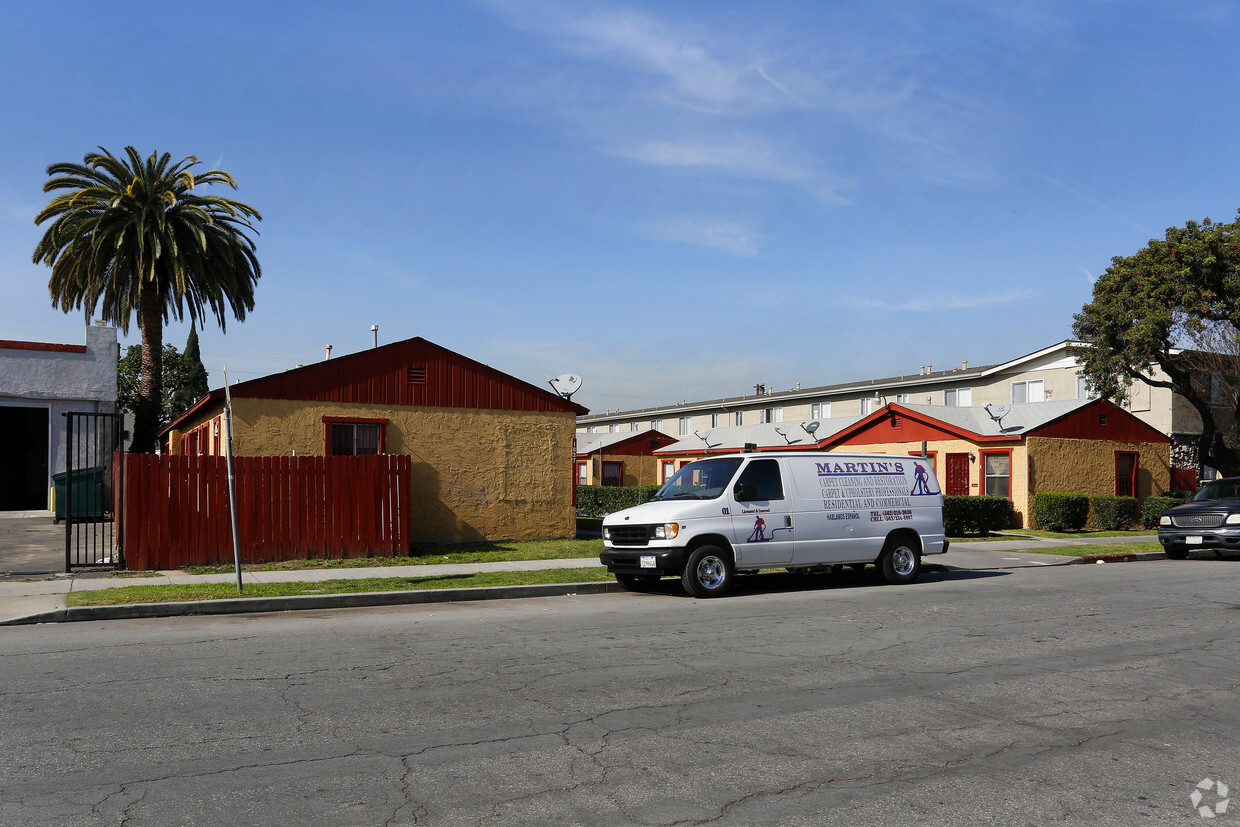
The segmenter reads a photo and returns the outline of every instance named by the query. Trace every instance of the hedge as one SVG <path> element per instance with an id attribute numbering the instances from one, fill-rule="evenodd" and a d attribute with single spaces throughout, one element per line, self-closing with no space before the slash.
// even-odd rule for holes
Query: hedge
<path id="1" fill-rule="evenodd" d="M 1015 510 L 1012 501 L 1005 498 L 986 495 L 987 496 L 944 496 L 945 520 L 945 529 L 948 536 L 961 536 L 967 534 L 985 534 L 995 530 L 1011 528 L 1015 522 Z"/>
<path id="2" fill-rule="evenodd" d="M 1106 531 L 1129 531 L 1139 519 L 1141 514 L 1141 507 L 1139 502 L 1136 498 L 1128 496 L 1102 495 L 1091 498 L 1090 503 L 1094 524 L 1100 529 Z"/>
<path id="3" fill-rule="evenodd" d="M 1034 521 L 1037 526 L 1053 531 L 1082 530 L 1088 522 L 1090 510 L 1090 500 L 1086 495 L 1067 492 L 1044 491 L 1036 494 L 1034 504 Z"/>
<path id="4" fill-rule="evenodd" d="M 1185 497 L 1165 496 L 1150 496 L 1144 502 L 1141 507 L 1140 519 L 1143 527 L 1148 530 L 1157 528 L 1161 514 L 1166 510 L 1177 505 L 1183 504 Z"/>
<path id="5" fill-rule="evenodd" d="M 609 486 L 577 486 L 577 516 L 599 517 L 650 501 L 661 486 L 656 485 L 619 487 Z"/>

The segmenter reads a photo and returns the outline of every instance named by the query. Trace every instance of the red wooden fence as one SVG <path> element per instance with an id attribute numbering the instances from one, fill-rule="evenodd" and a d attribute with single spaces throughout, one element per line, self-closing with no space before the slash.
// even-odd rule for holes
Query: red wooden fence
<path id="1" fill-rule="evenodd" d="M 302 559 L 406 554 L 409 545 L 410 457 L 395 455 L 347 457 L 235 457 L 234 464 L 240 554 L 242 563 Z M 230 563 L 234 560 L 225 458 L 213 456 L 164 456 L 125 454 L 124 461 L 122 540 L 126 567 L 135 570 L 163 570 L 188 565 Z"/>

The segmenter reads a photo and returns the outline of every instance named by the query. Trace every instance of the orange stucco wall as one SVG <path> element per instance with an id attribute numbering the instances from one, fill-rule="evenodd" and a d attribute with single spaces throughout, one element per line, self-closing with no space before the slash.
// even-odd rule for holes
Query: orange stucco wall
<path id="1" fill-rule="evenodd" d="M 571 447 L 575 424 L 574 414 L 519 411 L 421 407 L 395 408 L 352 403 L 311 403 L 287 400 L 233 399 L 234 451 L 238 456 L 324 455 L 325 416 L 386 419 L 384 452 L 412 456 L 411 539 L 414 545 L 572 537 L 575 533 Z M 186 431 L 219 412 L 204 411 L 200 420 L 182 424 Z"/>

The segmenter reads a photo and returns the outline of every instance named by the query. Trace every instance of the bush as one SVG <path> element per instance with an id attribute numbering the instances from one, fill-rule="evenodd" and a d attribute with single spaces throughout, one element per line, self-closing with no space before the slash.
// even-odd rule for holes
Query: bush
<path id="1" fill-rule="evenodd" d="M 1080 531 L 1089 521 L 1089 498 L 1083 494 L 1074 494 L 1069 491 L 1039 491 L 1033 499 L 1033 521 L 1036 526 L 1052 531 Z"/>
<path id="2" fill-rule="evenodd" d="M 577 516 L 599 517 L 649 501 L 661 486 L 657 485 L 623 487 L 577 486 Z"/>
<path id="3" fill-rule="evenodd" d="M 1136 497 L 1117 497 L 1109 494 L 1099 497 L 1095 497 L 1089 501 L 1089 507 L 1094 513 L 1094 524 L 1104 531 L 1129 531 L 1141 516 L 1141 506 Z"/>
<path id="4" fill-rule="evenodd" d="M 1142 526 L 1146 529 L 1156 529 L 1161 515 L 1164 511 L 1174 506 L 1184 503 L 1184 497 L 1166 496 L 1150 496 L 1142 503 L 1140 515 Z"/>
<path id="5" fill-rule="evenodd" d="M 948 496 L 944 498 L 945 516 L 945 529 L 948 536 L 961 536 L 967 534 L 985 534 L 994 530 L 1011 528 L 1015 521 L 1015 510 L 1012 501 L 1005 498 L 992 496 Z"/>

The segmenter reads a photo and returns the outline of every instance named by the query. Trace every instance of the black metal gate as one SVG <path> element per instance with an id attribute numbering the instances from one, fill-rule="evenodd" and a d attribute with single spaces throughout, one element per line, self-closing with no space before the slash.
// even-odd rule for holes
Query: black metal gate
<path id="1" fill-rule="evenodd" d="M 66 412 L 65 473 L 54 475 L 56 519 L 65 521 L 66 573 L 76 568 L 121 567 L 123 563 L 116 509 L 120 476 L 116 472 L 117 457 L 121 444 L 121 415 L 102 413 Z"/>

